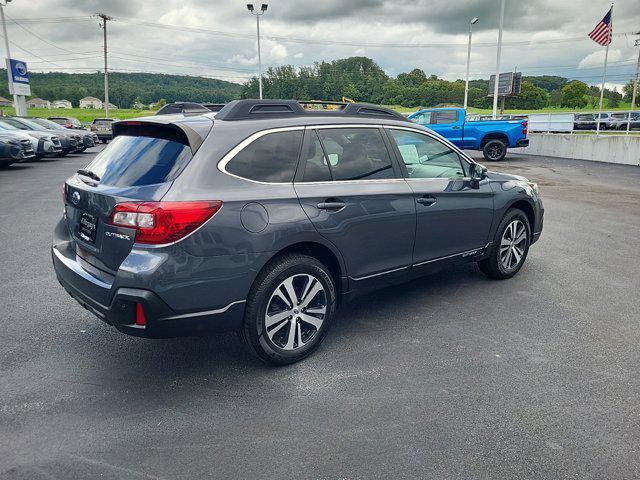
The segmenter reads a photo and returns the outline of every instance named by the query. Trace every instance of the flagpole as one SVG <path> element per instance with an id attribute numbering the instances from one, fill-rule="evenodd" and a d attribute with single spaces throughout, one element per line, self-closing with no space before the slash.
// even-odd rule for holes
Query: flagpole
<path id="1" fill-rule="evenodd" d="M 608 42 L 606 47 L 602 81 L 600 94 L 599 105 L 599 111 L 596 124 L 597 124 L 597 135 L 600 132 L 601 116 L 603 104 L 603 99 L 606 77 L 608 58 L 609 46 L 611 42 Z M 610 13 L 610 23 L 609 28 L 612 36 L 613 20 L 613 4 L 612 2 Z"/>

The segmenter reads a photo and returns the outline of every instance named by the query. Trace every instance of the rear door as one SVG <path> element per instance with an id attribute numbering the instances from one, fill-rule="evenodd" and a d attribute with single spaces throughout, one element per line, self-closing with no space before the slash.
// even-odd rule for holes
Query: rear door
<path id="1" fill-rule="evenodd" d="M 135 230 L 111 225 L 109 221 L 115 205 L 123 202 L 159 201 L 169 189 L 172 181 L 192 158 L 193 152 L 185 135 L 180 130 L 163 125 L 143 124 L 133 121 L 131 127 L 122 129 L 122 134 L 117 136 L 111 144 L 97 155 L 92 162 L 67 181 L 65 189 L 65 211 L 69 230 L 73 240 L 76 254 L 97 268 L 114 273 L 129 253 L 135 241 Z"/>
<path id="2" fill-rule="evenodd" d="M 349 277 L 363 286 L 368 281 L 386 280 L 406 274 L 411 263 L 415 229 L 416 210 L 412 191 L 402 178 L 398 166 L 391 160 L 390 147 L 381 128 L 377 126 L 340 126 L 340 128 L 326 127 L 310 128 L 306 130 L 300 163 L 294 185 L 302 206 L 318 232 L 337 247 L 344 257 Z"/>
<path id="3" fill-rule="evenodd" d="M 429 128 L 443 136 L 456 146 L 462 147 L 463 141 L 463 133 L 462 122 L 459 118 L 459 110 L 437 110 L 433 111 Z"/>
<path id="4" fill-rule="evenodd" d="M 399 127 L 386 127 L 408 183 L 412 189 L 417 210 L 417 226 L 413 262 L 417 266 L 443 259 L 470 254 L 486 246 L 493 217 L 493 191 L 487 180 L 481 181 L 479 190 L 471 188 L 468 176 L 468 163 L 449 145 L 434 136 L 416 130 Z"/>

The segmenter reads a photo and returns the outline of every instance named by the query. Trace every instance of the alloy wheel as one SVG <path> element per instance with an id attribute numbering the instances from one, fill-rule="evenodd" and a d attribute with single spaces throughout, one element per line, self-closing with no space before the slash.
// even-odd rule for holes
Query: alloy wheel
<path id="1" fill-rule="evenodd" d="M 502 236 L 500 245 L 499 256 L 502 267 L 508 272 L 515 270 L 519 265 L 524 257 L 527 239 L 527 231 L 523 222 L 516 219 L 508 224 Z"/>
<path id="2" fill-rule="evenodd" d="M 498 159 L 501 157 L 503 149 L 501 146 L 496 144 L 489 147 L 488 152 L 487 152 L 489 157 L 493 160 Z"/>
<path id="3" fill-rule="evenodd" d="M 323 284 L 315 276 L 307 274 L 296 274 L 285 279 L 273 292 L 267 305 L 264 321 L 265 329 L 268 337 L 274 345 L 285 350 L 296 350 L 307 344 L 321 329 L 327 310 L 327 296 Z"/>

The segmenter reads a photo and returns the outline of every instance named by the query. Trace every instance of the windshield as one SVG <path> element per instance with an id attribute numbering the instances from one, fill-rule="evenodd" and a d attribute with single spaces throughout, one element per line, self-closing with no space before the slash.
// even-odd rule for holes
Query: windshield
<path id="1" fill-rule="evenodd" d="M 52 121 L 45 119 L 39 118 L 30 119 L 32 123 L 36 123 L 42 126 L 43 127 L 50 129 L 62 130 L 66 130 L 66 128 Z"/>
<path id="2" fill-rule="evenodd" d="M 100 177 L 100 183 L 119 187 L 149 185 L 167 182 L 175 178 L 192 156 L 190 147 L 186 144 L 186 140 L 177 135 L 165 135 L 161 133 L 156 136 L 131 136 L 125 135 L 117 136 L 85 169 Z"/>
<path id="3" fill-rule="evenodd" d="M 7 118 L 3 121 L 18 128 L 24 130 L 36 130 L 43 131 L 47 129 L 37 124 L 24 119 L 19 120 L 12 118 Z"/>
<path id="4" fill-rule="evenodd" d="M 20 128 L 18 128 L 4 121 L 0 121 L 0 128 L 7 130 L 20 130 Z"/>

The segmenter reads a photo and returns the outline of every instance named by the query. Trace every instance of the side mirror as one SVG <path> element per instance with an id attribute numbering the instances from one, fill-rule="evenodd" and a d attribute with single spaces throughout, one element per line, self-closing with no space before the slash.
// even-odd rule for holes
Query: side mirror
<path id="1" fill-rule="evenodd" d="M 470 184 L 471 188 L 476 189 L 480 189 L 480 182 L 487 177 L 487 168 L 481 164 L 475 163 L 470 166 Z"/>

